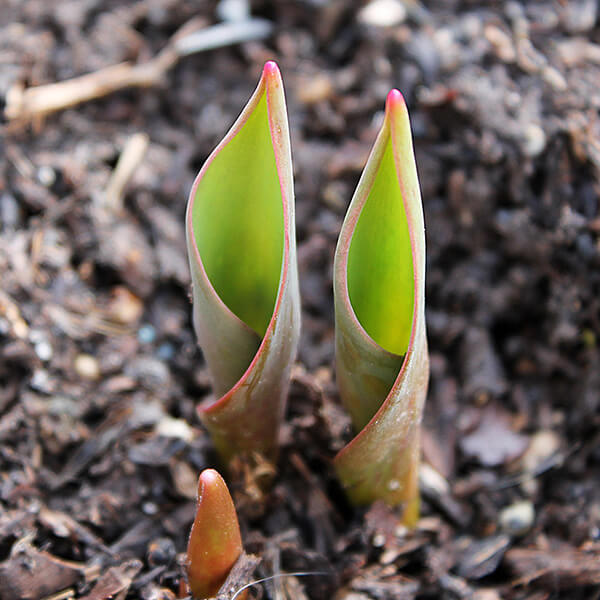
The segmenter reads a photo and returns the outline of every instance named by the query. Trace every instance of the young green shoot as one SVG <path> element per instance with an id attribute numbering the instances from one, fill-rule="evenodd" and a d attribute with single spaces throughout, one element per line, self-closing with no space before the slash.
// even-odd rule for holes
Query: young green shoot
<path id="1" fill-rule="evenodd" d="M 424 313 L 425 243 L 423 213 L 406 105 L 400 91 L 392 90 L 387 97 L 384 121 L 346 215 L 337 245 L 334 272 L 334 287 L 336 326 L 336 376 L 341 397 L 359 434 L 335 458 L 336 471 L 351 501 L 356 504 L 367 504 L 380 499 L 393 506 L 403 505 L 405 524 L 412 525 L 417 520 L 419 508 L 418 485 L 418 469 L 420 454 L 420 425 L 428 381 L 429 369 Z"/>
<path id="2" fill-rule="evenodd" d="M 199 407 L 199 413 L 225 463 L 229 463 L 234 457 L 259 455 L 271 462 L 276 458 L 279 426 L 284 412 L 292 363 L 295 357 L 299 337 L 300 309 L 297 272 L 291 152 L 283 84 L 276 63 L 267 62 L 257 88 L 232 128 L 206 161 L 195 181 L 189 199 L 186 221 L 187 246 L 192 275 L 195 330 L 211 374 L 217 399 L 210 404 Z"/>

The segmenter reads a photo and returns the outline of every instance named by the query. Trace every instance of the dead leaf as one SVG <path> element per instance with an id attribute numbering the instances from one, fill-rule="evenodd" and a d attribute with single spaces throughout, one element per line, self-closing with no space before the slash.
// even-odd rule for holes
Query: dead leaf
<path id="1" fill-rule="evenodd" d="M 465 455 L 477 459 L 480 464 L 489 467 L 495 467 L 518 457 L 524 452 L 528 445 L 529 439 L 525 436 L 512 431 L 507 418 L 496 410 L 491 409 L 485 411 L 481 421 L 474 431 L 462 437 L 460 442 L 461 448 Z"/>
<path id="2" fill-rule="evenodd" d="M 84 564 L 63 560 L 46 552 L 41 552 L 30 544 L 29 538 L 23 538 L 14 544 L 9 559 L 0 564 L 0 597 L 4 600 L 38 600 L 70 587 L 85 577 L 87 569 Z"/>

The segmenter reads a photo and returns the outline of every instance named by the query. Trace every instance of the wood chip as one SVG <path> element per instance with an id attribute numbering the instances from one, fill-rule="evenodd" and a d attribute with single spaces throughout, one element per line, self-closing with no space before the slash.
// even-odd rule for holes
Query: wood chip
<path id="1" fill-rule="evenodd" d="M 91 592 L 87 595 L 82 597 L 81 600 L 110 600 L 118 594 L 117 598 L 121 598 L 120 594 L 128 591 L 134 578 L 141 569 L 142 565 L 141 561 L 134 559 L 115 567 L 111 567 L 98 581 Z"/>
<path id="2" fill-rule="evenodd" d="M 595 586 L 600 585 L 600 544 L 596 544 L 587 551 L 576 550 L 565 545 L 553 550 L 528 548 L 514 548 L 508 551 L 505 556 L 505 562 L 517 578 L 512 585 L 526 585 L 534 581 L 538 581 L 546 587 L 553 590 L 557 588 L 563 590 L 581 586 Z"/>

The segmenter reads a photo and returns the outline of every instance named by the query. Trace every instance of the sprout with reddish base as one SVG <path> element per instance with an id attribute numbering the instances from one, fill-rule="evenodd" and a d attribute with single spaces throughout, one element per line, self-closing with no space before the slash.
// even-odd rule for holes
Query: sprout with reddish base
<path id="1" fill-rule="evenodd" d="M 194 327 L 213 379 L 217 401 L 199 408 L 200 417 L 210 432 L 218 452 L 227 464 L 236 456 L 260 456 L 273 463 L 276 458 L 279 426 L 284 412 L 291 370 L 299 339 L 300 309 L 297 272 L 291 151 L 282 79 L 275 62 L 267 62 L 256 90 L 230 131 L 209 157 L 197 177 L 190 195 L 186 220 L 187 243 L 193 283 Z"/>
<path id="2" fill-rule="evenodd" d="M 194 326 L 215 384 L 216 401 L 198 410 L 222 457 L 228 463 L 237 456 L 275 460 L 279 427 L 283 412 L 299 335 L 299 299 L 297 275 L 291 154 L 282 82 L 276 63 L 268 62 L 254 94 L 233 127 L 202 167 L 191 192 L 186 219 L 187 242 L 193 281 Z M 335 468 L 352 501 L 361 505 L 380 498 L 392 505 L 403 505 L 405 522 L 412 525 L 418 517 L 418 475 L 421 417 L 427 389 L 429 368 L 424 316 L 425 246 L 423 215 L 407 110 L 401 93 L 393 89 L 387 98 L 384 122 L 346 215 L 336 251 L 334 277 L 336 324 L 336 373 L 341 396 L 360 434 L 335 458 Z"/>
<path id="3" fill-rule="evenodd" d="M 345 218 L 336 250 L 334 273 L 334 287 L 336 322 L 336 372 L 340 395 L 359 433 L 335 458 L 335 469 L 351 500 L 358 505 L 381 499 L 390 505 L 403 505 L 405 524 L 412 525 L 419 516 L 418 471 L 420 452 L 420 425 L 428 381 L 429 367 L 424 315 L 425 245 L 423 214 L 407 109 L 399 91 L 393 90 L 388 94 L 384 121 Z"/>
<path id="4" fill-rule="evenodd" d="M 239 525 L 234 504 L 224 481 L 218 472 L 213 469 L 206 469 L 199 476 L 197 509 L 188 544 L 187 561 L 188 583 L 193 599 L 202 600 L 216 596 L 243 550 Z M 243 600 L 247 596 L 243 591 L 237 598 Z"/>

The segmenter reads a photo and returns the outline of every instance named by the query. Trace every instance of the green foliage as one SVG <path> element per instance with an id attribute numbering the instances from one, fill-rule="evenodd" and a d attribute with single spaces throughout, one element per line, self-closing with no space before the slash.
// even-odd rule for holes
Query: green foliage
<path id="1" fill-rule="evenodd" d="M 403 505 L 405 523 L 413 524 L 418 516 L 418 479 L 420 424 L 427 388 L 429 368 L 425 328 L 424 299 L 425 275 L 425 244 L 423 215 L 407 110 L 400 93 L 393 89 L 388 96 L 384 121 L 345 218 L 336 250 L 334 273 L 334 292 L 336 316 L 336 375 L 341 398 L 350 413 L 358 434 L 334 459 L 336 471 L 352 502 L 359 504 L 367 504 L 379 499 L 391 505 Z"/>
<path id="2" fill-rule="evenodd" d="M 284 410 L 291 368 L 299 338 L 299 300 L 296 259 L 291 152 L 282 82 L 275 63 L 267 63 L 257 89 L 237 121 L 204 165 L 196 181 L 188 206 L 187 235 L 194 291 L 194 325 L 220 397 L 198 412 L 212 435 L 216 448 L 227 463 L 238 457 L 253 461 L 260 456 L 272 461 L 276 458 L 278 429 Z M 390 505 L 404 505 L 406 524 L 413 524 L 418 515 L 418 469 L 420 453 L 420 426 L 429 373 L 424 311 L 425 245 L 423 214 L 407 109 L 400 93 L 393 89 L 387 97 L 385 119 L 345 217 L 336 251 L 334 271 L 334 292 L 336 324 L 336 375 L 342 401 L 350 413 L 358 435 L 335 457 L 335 469 L 351 500 L 361 505 L 381 498 Z"/>
<path id="3" fill-rule="evenodd" d="M 218 452 L 226 465 L 237 457 L 247 460 L 275 460 L 280 422 L 285 408 L 291 368 L 298 344 L 300 320 L 300 305 L 297 276 L 292 165 L 283 83 L 276 64 L 269 61 L 265 66 L 259 85 L 233 126 L 205 163 L 196 179 L 188 204 L 186 235 L 193 283 L 194 327 L 213 379 L 216 401 L 199 407 L 199 415 L 211 434 Z"/>
<path id="4" fill-rule="evenodd" d="M 195 240 L 209 279 L 218 295 L 233 313 L 262 337 L 265 333 L 274 310 L 281 275 L 284 240 L 284 223 L 280 185 L 269 127 L 266 94 L 263 94 L 252 112 L 235 137 L 216 154 L 196 188 L 192 217 Z"/>
<path id="5" fill-rule="evenodd" d="M 407 219 L 394 162 L 391 137 L 387 142 L 371 188 L 355 228 L 348 255 L 348 293 L 353 308 L 360 323 L 371 338 L 379 345 L 390 353 L 405 355 L 408 345 L 412 326 L 414 295 L 414 284 L 413 263 Z"/>

